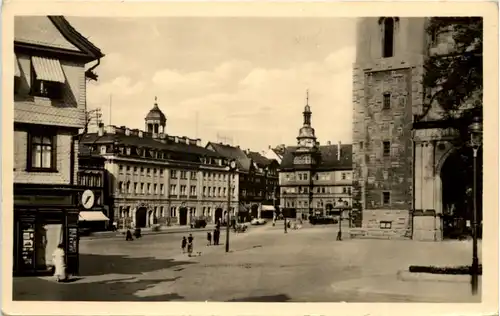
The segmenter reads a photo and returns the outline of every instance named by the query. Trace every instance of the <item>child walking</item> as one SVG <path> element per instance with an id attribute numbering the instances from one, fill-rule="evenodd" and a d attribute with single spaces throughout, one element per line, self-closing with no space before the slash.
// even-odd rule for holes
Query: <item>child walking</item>
<path id="1" fill-rule="evenodd" d="M 212 242 L 212 235 L 210 231 L 208 232 L 207 233 L 207 242 L 208 240 L 207 245 L 207 246 L 211 246 Z"/>

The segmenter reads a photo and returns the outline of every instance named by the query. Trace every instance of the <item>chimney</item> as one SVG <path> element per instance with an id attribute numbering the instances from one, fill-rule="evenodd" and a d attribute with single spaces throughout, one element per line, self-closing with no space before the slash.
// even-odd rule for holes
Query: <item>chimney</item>
<path id="1" fill-rule="evenodd" d="M 131 132 L 129 128 L 126 127 L 125 130 L 125 134 L 126 136 L 130 136 L 130 132 Z"/>
<path id="2" fill-rule="evenodd" d="M 104 134 L 104 124 L 100 123 L 98 129 L 98 136 L 103 136 Z"/>
<path id="3" fill-rule="evenodd" d="M 105 132 L 108 133 L 112 134 L 116 134 L 116 126 L 110 125 L 105 127 Z"/>
<path id="4" fill-rule="evenodd" d="M 196 146 L 197 146 L 201 147 L 201 140 L 202 139 L 198 138 L 196 140 Z"/>
<path id="5" fill-rule="evenodd" d="M 337 160 L 340 160 L 341 154 L 341 141 L 338 141 L 337 157 Z"/>
<path id="6" fill-rule="evenodd" d="M 179 138 L 176 136 L 174 136 L 174 141 L 175 143 L 179 143 Z"/>
<path id="7" fill-rule="evenodd" d="M 271 149 L 271 145 L 269 145 L 268 147 L 269 151 Z"/>
<path id="8" fill-rule="evenodd" d="M 331 141 L 327 141 L 327 145 L 331 145 Z"/>
<path id="9" fill-rule="evenodd" d="M 138 131 L 138 136 L 141 138 L 143 138 L 143 131 L 141 130 Z"/>

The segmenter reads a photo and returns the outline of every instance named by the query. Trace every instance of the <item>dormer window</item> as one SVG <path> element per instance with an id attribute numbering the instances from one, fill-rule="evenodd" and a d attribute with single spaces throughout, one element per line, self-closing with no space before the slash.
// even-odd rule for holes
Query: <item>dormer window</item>
<path id="1" fill-rule="evenodd" d="M 106 154 L 107 150 L 106 146 L 101 146 L 100 149 L 100 153 L 102 154 Z"/>
<path id="2" fill-rule="evenodd" d="M 131 149 L 132 148 L 128 147 L 126 149 L 126 154 L 129 155 L 131 154 Z"/>
<path id="3" fill-rule="evenodd" d="M 51 58 L 33 56 L 31 59 L 32 63 L 31 72 L 31 86 L 33 95 L 54 99 L 62 99 L 62 93 L 66 79 L 59 60 Z"/>

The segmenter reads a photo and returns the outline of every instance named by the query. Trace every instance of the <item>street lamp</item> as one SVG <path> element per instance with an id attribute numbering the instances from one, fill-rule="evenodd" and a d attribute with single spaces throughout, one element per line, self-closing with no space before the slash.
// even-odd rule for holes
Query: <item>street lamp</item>
<path id="1" fill-rule="evenodd" d="M 337 236 L 337 240 L 340 241 L 342 240 L 342 221 L 343 209 L 342 204 L 339 209 L 340 210 L 339 217 L 339 230 Z M 343 199 L 339 198 L 339 202 L 342 202 L 342 200 Z"/>
<path id="2" fill-rule="evenodd" d="M 226 224 L 226 244 L 225 251 L 229 253 L 229 246 L 230 226 L 230 218 L 231 198 L 231 182 L 230 184 L 231 179 L 231 175 L 236 169 L 236 161 L 234 160 L 230 160 L 228 166 L 227 165 L 228 175 L 228 179 L 227 183 L 228 189 L 227 213 Z"/>
<path id="3" fill-rule="evenodd" d="M 473 211 L 472 226 L 473 248 L 471 274 L 471 282 L 472 294 L 476 295 L 478 291 L 478 275 L 479 265 L 477 243 L 477 225 L 478 227 L 477 218 L 478 217 L 477 210 L 477 187 L 476 183 L 477 169 L 477 152 L 481 145 L 482 137 L 482 123 L 481 118 L 476 116 L 472 119 L 472 123 L 469 125 L 470 141 L 470 145 L 473 151 Z"/>

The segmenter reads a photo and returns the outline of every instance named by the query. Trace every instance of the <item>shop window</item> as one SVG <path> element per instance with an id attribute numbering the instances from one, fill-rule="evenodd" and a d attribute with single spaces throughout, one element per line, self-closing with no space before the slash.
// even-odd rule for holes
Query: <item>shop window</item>
<path id="1" fill-rule="evenodd" d="M 29 142 L 27 158 L 28 158 L 27 167 L 28 171 L 56 172 L 56 148 L 57 150 L 56 141 L 56 136 L 42 132 L 37 133 L 30 133 L 28 137 L 29 137 Z"/>

